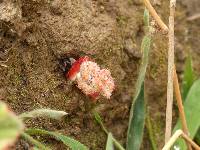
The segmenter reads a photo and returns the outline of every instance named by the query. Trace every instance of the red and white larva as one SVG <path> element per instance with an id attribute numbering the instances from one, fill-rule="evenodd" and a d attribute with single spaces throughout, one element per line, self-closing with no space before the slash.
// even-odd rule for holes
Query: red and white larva
<path id="1" fill-rule="evenodd" d="M 93 62 L 88 56 L 83 56 L 85 57 L 81 57 L 77 60 L 73 60 L 75 61 L 71 64 L 71 68 L 66 72 L 66 77 L 70 80 L 76 83 L 78 88 L 82 90 L 85 94 L 93 98 L 94 99 L 98 98 L 101 95 L 109 99 L 115 87 L 114 81 L 109 70 L 105 69 L 100 69 L 100 68 L 97 63 Z"/>

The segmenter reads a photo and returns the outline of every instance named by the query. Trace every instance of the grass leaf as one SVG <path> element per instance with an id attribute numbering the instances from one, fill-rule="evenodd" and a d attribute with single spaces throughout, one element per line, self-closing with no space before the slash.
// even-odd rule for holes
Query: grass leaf
<path id="1" fill-rule="evenodd" d="M 22 138 L 31 143 L 34 145 L 36 150 L 38 149 L 43 150 L 52 150 L 52 149 L 48 147 L 44 144 L 36 140 L 28 134 L 24 132 L 21 134 L 21 136 Z"/>
<path id="2" fill-rule="evenodd" d="M 28 112 L 23 113 L 18 116 L 22 119 L 34 118 L 41 117 L 45 117 L 53 119 L 60 120 L 63 116 L 67 115 L 67 113 L 63 111 L 60 111 L 48 109 L 38 109 Z"/>
<path id="3" fill-rule="evenodd" d="M 65 145 L 69 147 L 73 150 L 89 150 L 89 148 L 88 148 L 84 145 L 82 144 L 78 141 L 74 139 L 64 135 L 54 132 L 44 130 L 40 129 L 27 129 L 26 132 L 27 133 L 31 135 L 48 135 L 53 137 L 58 140 L 63 142 Z"/>
<path id="4" fill-rule="evenodd" d="M 192 59 L 190 54 L 189 54 L 186 60 L 185 65 L 184 72 L 183 81 L 182 90 L 183 100 L 185 100 L 188 93 L 191 87 L 195 80 L 195 76 L 193 70 L 192 63 Z"/>
<path id="5" fill-rule="evenodd" d="M 144 13 L 143 17 L 144 16 L 143 20 L 144 18 L 144 24 L 147 28 L 149 25 L 149 12 L 145 7 Z"/>
<path id="6" fill-rule="evenodd" d="M 193 139 L 198 130 L 200 126 L 200 116 L 199 118 L 200 106 L 199 108 L 200 104 L 200 79 L 196 81 L 195 81 L 191 88 L 190 89 L 185 101 L 184 106 L 186 118 L 187 124 L 188 122 L 188 127 L 190 135 L 191 138 Z M 186 150 L 187 148 L 183 140 L 178 140 L 177 144 L 175 144 L 181 148 L 181 150 Z M 175 127 L 174 132 L 178 129 L 182 128 L 181 127 L 180 119 L 179 119 Z"/>
<path id="7" fill-rule="evenodd" d="M 145 7 L 144 14 L 144 23 L 146 30 L 146 34 L 143 39 L 142 42 L 141 47 L 141 51 L 143 54 L 142 60 L 141 64 L 138 78 L 136 84 L 135 93 L 132 103 L 130 111 L 129 123 L 128 127 L 127 138 L 126 149 L 129 150 L 139 150 L 142 142 L 143 133 L 145 121 L 145 115 L 146 111 L 145 107 L 144 90 L 144 81 L 147 67 L 148 63 L 150 47 L 151 43 L 151 33 L 149 33 L 149 27 L 150 29 L 149 22 L 149 12 Z"/>
<path id="8" fill-rule="evenodd" d="M 133 116 L 130 123 L 131 123 L 129 127 L 128 136 L 127 146 L 127 150 L 139 150 L 142 142 L 143 133 L 145 118 L 145 110 L 144 93 L 144 85 L 143 83 L 139 94 L 135 102 L 133 110 Z"/>
<path id="9" fill-rule="evenodd" d="M 199 128 L 195 136 L 195 139 L 194 139 L 199 146 L 200 144 L 200 128 Z"/>
<path id="10" fill-rule="evenodd" d="M 22 133 L 23 129 L 23 123 L 19 120 L 17 116 L 8 109 L 5 103 L 1 102 L 0 103 L 0 150 L 5 149 L 9 146 L 13 144 L 19 135 Z"/>
<path id="11" fill-rule="evenodd" d="M 139 74 L 136 85 L 136 90 L 135 95 L 133 99 L 131 108 L 130 113 L 128 130 L 127 137 L 127 145 L 126 143 L 127 150 L 139 150 L 142 142 L 143 132 L 145 120 L 145 109 L 144 90 L 144 81 L 146 70 L 148 63 L 148 58 L 150 47 L 151 41 L 151 37 L 147 35 L 143 39 L 141 48 L 143 53 L 143 56 Z"/>
<path id="12" fill-rule="evenodd" d="M 111 133 L 108 134 L 108 135 L 106 147 L 106 150 L 114 150 L 113 139 L 112 141 L 113 138 Z"/>

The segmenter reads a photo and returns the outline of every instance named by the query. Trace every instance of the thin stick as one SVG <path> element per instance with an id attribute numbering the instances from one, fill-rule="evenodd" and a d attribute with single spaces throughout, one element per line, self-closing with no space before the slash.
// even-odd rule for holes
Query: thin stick
<path id="1" fill-rule="evenodd" d="M 174 86 L 176 97 L 177 102 L 178 106 L 179 113 L 182 124 L 183 130 L 183 132 L 187 134 L 187 135 L 189 134 L 186 121 L 185 116 L 184 109 L 181 96 L 180 90 L 179 88 L 178 77 L 177 77 L 175 65 L 174 66 Z"/>
<path id="2" fill-rule="evenodd" d="M 187 21 L 191 21 L 196 20 L 200 18 L 200 13 L 196 14 L 195 14 L 187 18 Z"/>
<path id="3" fill-rule="evenodd" d="M 154 19 L 160 27 L 164 32 L 168 32 L 168 28 L 159 16 L 155 10 L 152 6 L 150 2 L 148 1 L 150 0 L 143 0 L 144 3 L 147 8 Z"/>
<path id="4" fill-rule="evenodd" d="M 180 120 L 181 118 L 182 128 L 183 130 L 186 135 L 189 135 L 189 133 L 186 120 L 184 111 L 184 107 L 182 103 L 182 99 L 179 87 L 179 84 L 177 75 L 175 65 L 174 66 L 174 86 L 176 98 L 177 104 L 178 105 Z M 190 146 L 189 142 L 187 142 L 187 146 L 189 150 L 192 150 L 191 145 Z"/>
<path id="5" fill-rule="evenodd" d="M 175 142 L 181 135 L 183 133 L 182 130 L 177 130 L 170 139 L 165 145 L 162 150 L 170 150 L 171 147 Z"/>
<path id="6" fill-rule="evenodd" d="M 191 140 L 193 139 L 191 139 L 184 133 L 183 132 L 183 131 L 179 129 L 180 130 L 177 130 L 167 143 L 165 145 L 162 150 L 170 150 L 170 149 L 179 137 L 181 137 L 187 142 L 191 144 L 196 150 L 200 150 L 200 148 L 196 143 Z"/>
<path id="7" fill-rule="evenodd" d="M 174 64 L 174 18 L 175 10 L 176 0 L 171 0 L 170 3 L 170 8 L 169 25 L 169 41 L 168 58 L 168 75 L 167 92 L 167 99 L 166 116 L 166 121 L 165 138 L 165 143 L 167 143 L 171 136 L 172 122 L 172 115 L 173 97 L 173 82 Z"/>
<path id="8" fill-rule="evenodd" d="M 182 133 L 182 136 L 185 140 L 186 141 L 191 144 L 194 149 L 199 150 L 200 150 L 200 147 L 190 138 L 189 137 L 189 136 L 184 133 Z"/>

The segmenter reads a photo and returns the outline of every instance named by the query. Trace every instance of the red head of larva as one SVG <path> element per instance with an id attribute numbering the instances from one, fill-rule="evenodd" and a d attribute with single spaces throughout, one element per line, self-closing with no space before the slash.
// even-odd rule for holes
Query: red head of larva
<path id="1" fill-rule="evenodd" d="M 79 74 L 81 64 L 86 61 L 89 61 L 91 59 L 87 56 L 83 56 L 85 57 L 81 57 L 73 63 L 70 69 L 66 75 L 67 78 L 73 81 L 73 79 L 74 81 L 78 72 Z"/>

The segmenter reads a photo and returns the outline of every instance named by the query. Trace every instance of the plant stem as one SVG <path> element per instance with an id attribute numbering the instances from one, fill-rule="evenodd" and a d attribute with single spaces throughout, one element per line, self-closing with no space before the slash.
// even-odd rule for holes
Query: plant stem
<path id="1" fill-rule="evenodd" d="M 149 1 L 150 0 L 143 0 L 144 3 L 147 8 L 152 16 L 163 31 L 167 33 L 168 32 L 168 28 L 165 24 L 161 19 L 153 7 Z"/>
<path id="2" fill-rule="evenodd" d="M 200 147 L 190 138 L 189 137 L 189 136 L 184 133 L 182 133 L 182 136 L 185 140 L 186 141 L 192 145 L 192 147 L 196 149 L 196 150 L 200 150 Z M 191 147 L 191 149 L 192 149 L 192 148 Z"/>
<path id="3" fill-rule="evenodd" d="M 170 150 L 171 147 L 181 135 L 183 133 L 182 130 L 177 130 L 173 135 L 168 141 L 165 145 L 162 150 Z"/>
<path id="4" fill-rule="evenodd" d="M 106 128 L 102 122 L 100 122 L 100 125 L 103 130 L 106 134 L 109 134 L 109 132 Z"/>
<path id="5" fill-rule="evenodd" d="M 200 18 L 200 13 L 196 13 L 198 14 L 195 14 L 187 18 L 187 21 L 191 21 L 196 20 Z"/>
<path id="6" fill-rule="evenodd" d="M 169 25 L 169 34 L 168 32 L 169 40 L 168 58 L 168 75 L 167 92 L 167 99 L 166 116 L 166 121 L 165 138 L 165 143 L 167 143 L 171 136 L 172 123 L 172 119 L 173 99 L 173 83 L 174 65 L 174 18 L 175 10 L 176 0 L 170 0 L 170 8 Z"/>
<path id="7" fill-rule="evenodd" d="M 47 147 L 43 144 L 36 140 L 26 133 L 23 132 L 21 135 L 23 138 L 36 146 L 42 150 L 51 150 L 51 149 Z"/>
<path id="8" fill-rule="evenodd" d="M 183 132 L 187 135 L 189 135 L 189 133 L 186 120 L 184 111 L 184 107 L 182 103 L 182 99 L 179 87 L 179 84 L 177 75 L 175 65 L 174 66 L 174 85 L 176 98 L 179 111 L 179 113 L 182 125 Z M 191 146 L 187 141 L 187 146 L 189 150 L 192 150 Z"/>
<path id="9" fill-rule="evenodd" d="M 200 147 L 193 141 L 191 141 L 193 140 L 189 138 L 183 131 L 179 129 L 180 130 L 177 130 L 165 145 L 162 150 L 170 150 L 170 149 L 179 137 L 182 137 L 186 142 L 190 143 L 193 147 L 194 148 L 197 150 L 200 150 Z"/>
<path id="10" fill-rule="evenodd" d="M 112 139 L 116 147 L 120 150 L 125 150 L 117 140 L 113 137 L 112 138 Z"/>

